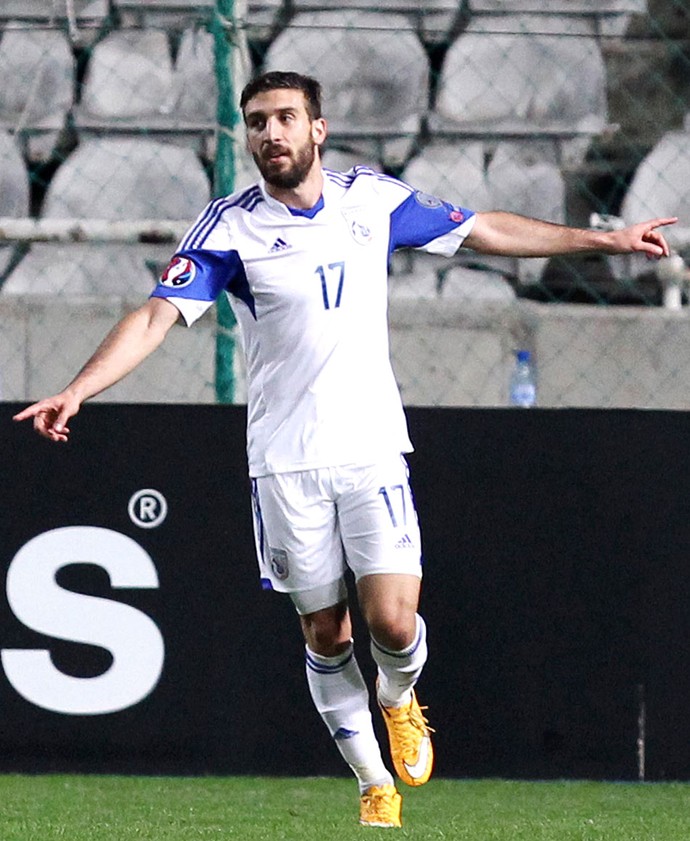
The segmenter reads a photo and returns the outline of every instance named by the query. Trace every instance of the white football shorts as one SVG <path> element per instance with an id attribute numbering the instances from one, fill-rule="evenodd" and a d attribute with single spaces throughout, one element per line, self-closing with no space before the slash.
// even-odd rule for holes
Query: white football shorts
<path id="1" fill-rule="evenodd" d="M 290 593 L 298 613 L 305 614 L 336 604 L 347 596 L 344 575 L 349 566 L 357 580 L 366 575 L 377 573 L 403 573 L 421 577 L 421 539 L 417 515 L 409 483 L 409 469 L 403 456 L 397 456 L 374 465 L 334 467 L 269 475 L 252 479 L 252 496 L 257 554 L 263 588 Z"/>

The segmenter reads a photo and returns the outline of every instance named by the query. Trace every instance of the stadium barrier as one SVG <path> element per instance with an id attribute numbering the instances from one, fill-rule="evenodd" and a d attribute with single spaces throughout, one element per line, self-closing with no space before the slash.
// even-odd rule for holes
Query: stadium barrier
<path id="1" fill-rule="evenodd" d="M 245 409 L 231 406 L 87 405 L 71 424 L 72 440 L 65 446 L 52 445 L 9 419 L 20 404 L 2 403 L 0 429 L 0 507 L 0 576 L 0 771 L 9 772 L 79 771 L 109 773 L 342 774 L 342 763 L 307 695 L 300 630 L 288 599 L 260 591 L 255 562 L 244 445 Z M 690 529 L 686 514 L 690 468 L 683 442 L 688 420 L 683 412 L 419 408 L 408 410 L 415 451 L 409 458 L 422 527 L 425 565 L 422 611 L 428 620 L 431 657 L 419 688 L 437 732 L 438 775 L 451 777 L 501 776 L 527 778 L 690 779 L 688 696 L 690 692 L 688 585 L 685 555 Z M 355 638 L 363 670 L 373 686 L 368 642 L 357 619 Z"/>

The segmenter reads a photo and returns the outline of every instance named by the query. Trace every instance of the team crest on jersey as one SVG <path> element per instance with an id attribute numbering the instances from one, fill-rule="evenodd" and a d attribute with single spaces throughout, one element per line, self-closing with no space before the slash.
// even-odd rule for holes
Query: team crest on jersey
<path id="1" fill-rule="evenodd" d="M 442 201 L 436 197 L 430 194 L 419 191 L 414 193 L 415 200 L 422 206 L 430 209 L 437 208 L 442 206 Z"/>
<path id="2" fill-rule="evenodd" d="M 287 551 L 270 547 L 270 560 L 271 568 L 275 576 L 280 580 L 286 580 L 289 574 Z"/>
<path id="3" fill-rule="evenodd" d="M 373 231 L 366 218 L 366 210 L 359 208 L 352 208 L 343 210 L 343 214 L 347 220 L 350 232 L 355 242 L 361 245 L 366 245 L 370 243 L 373 238 Z"/>
<path id="4" fill-rule="evenodd" d="M 164 286 L 177 289 L 187 286 L 193 282 L 196 274 L 196 268 L 194 264 L 190 259 L 179 255 L 174 257 L 164 272 L 161 278 L 160 283 Z"/>

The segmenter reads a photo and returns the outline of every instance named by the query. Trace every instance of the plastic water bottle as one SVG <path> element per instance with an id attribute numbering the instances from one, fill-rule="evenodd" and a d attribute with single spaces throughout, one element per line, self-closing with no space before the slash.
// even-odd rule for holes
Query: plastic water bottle
<path id="1" fill-rule="evenodd" d="M 530 352 L 526 350 L 517 350 L 515 354 L 515 363 L 510 378 L 509 401 L 510 405 L 525 408 L 536 406 L 536 380 Z"/>

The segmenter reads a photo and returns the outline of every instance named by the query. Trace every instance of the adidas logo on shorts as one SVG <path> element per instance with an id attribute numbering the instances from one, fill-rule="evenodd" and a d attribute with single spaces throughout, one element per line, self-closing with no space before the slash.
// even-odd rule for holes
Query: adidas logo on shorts
<path id="1" fill-rule="evenodd" d="M 396 549 L 413 548 L 414 544 L 408 534 L 404 534 L 395 544 L 394 548 Z"/>

